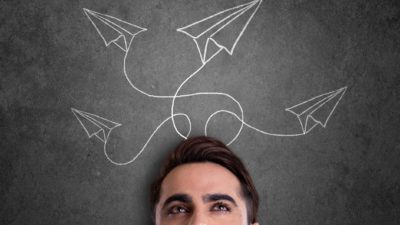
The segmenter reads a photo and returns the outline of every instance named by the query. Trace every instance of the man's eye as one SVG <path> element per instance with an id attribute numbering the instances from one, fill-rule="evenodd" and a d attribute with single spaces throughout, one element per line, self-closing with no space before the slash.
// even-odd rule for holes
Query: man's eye
<path id="1" fill-rule="evenodd" d="M 188 213 L 188 209 L 184 207 L 180 206 L 175 206 L 171 208 L 168 211 L 169 214 L 177 214 Z"/>
<path id="2" fill-rule="evenodd" d="M 230 209 L 226 204 L 222 203 L 217 203 L 212 207 L 212 211 L 219 211 L 226 212 L 230 212 Z"/>

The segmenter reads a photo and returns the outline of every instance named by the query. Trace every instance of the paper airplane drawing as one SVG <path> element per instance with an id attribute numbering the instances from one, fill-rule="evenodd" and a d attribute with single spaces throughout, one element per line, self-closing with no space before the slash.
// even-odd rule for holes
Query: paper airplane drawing
<path id="1" fill-rule="evenodd" d="M 119 126 L 121 126 L 121 124 L 111 121 L 99 116 L 89 113 L 72 108 L 71 109 L 72 111 L 79 122 L 84 129 L 89 138 L 95 136 L 99 139 L 104 143 L 106 144 L 110 134 L 113 129 Z"/>
<path id="2" fill-rule="evenodd" d="M 261 4 L 262 0 L 256 0 L 231 8 L 225 10 L 176 30 L 187 35 L 193 39 L 199 52 L 202 63 L 205 64 L 211 60 L 215 56 L 223 49 L 231 55 L 232 55 L 237 43 Z"/>
<path id="3" fill-rule="evenodd" d="M 106 46 L 108 46 L 112 43 L 117 46 L 125 52 L 129 51 L 130 44 L 133 38 L 139 33 L 148 30 L 146 29 L 114 17 L 96 12 L 88 9 L 84 8 L 84 12 L 95 28 L 103 40 Z"/>
<path id="4" fill-rule="evenodd" d="M 304 134 L 305 134 L 312 130 L 318 124 L 325 128 L 330 118 L 338 104 L 341 99 L 346 91 L 347 87 L 344 87 L 337 90 L 317 96 L 306 101 L 286 109 L 288 111 L 296 115 L 301 125 Z"/>

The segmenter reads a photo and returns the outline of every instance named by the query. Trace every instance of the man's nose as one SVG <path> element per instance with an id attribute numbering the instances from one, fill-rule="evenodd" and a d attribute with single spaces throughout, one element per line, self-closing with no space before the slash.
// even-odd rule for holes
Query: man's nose
<path id="1" fill-rule="evenodd" d="M 191 217 L 189 225 L 212 225 L 208 223 L 208 218 L 206 214 L 207 213 L 201 212 L 194 212 Z"/>

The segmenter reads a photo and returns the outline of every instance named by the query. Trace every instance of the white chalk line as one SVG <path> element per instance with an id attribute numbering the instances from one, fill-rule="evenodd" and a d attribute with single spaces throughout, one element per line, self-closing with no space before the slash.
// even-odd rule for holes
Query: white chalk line
<path id="1" fill-rule="evenodd" d="M 187 114 L 183 113 L 177 113 L 165 119 L 159 124 L 149 137 L 141 149 L 133 158 L 128 161 L 124 162 L 117 162 L 110 157 L 107 151 L 107 143 L 105 143 L 103 148 L 105 156 L 106 156 L 107 160 L 108 160 L 113 164 L 118 166 L 122 166 L 127 165 L 133 162 L 142 154 L 153 137 L 164 124 L 172 118 L 176 116 L 184 116 L 187 120 L 189 122 L 189 126 L 188 135 L 191 131 L 191 122 Z"/>
<path id="2" fill-rule="evenodd" d="M 264 131 L 249 124 L 243 120 L 235 113 L 229 110 L 225 110 L 223 109 L 221 110 L 215 111 L 214 113 L 209 116 L 206 122 L 204 130 L 206 137 L 207 135 L 207 131 L 208 125 L 211 119 L 211 118 L 220 113 L 227 113 L 234 116 L 235 118 L 245 126 L 258 132 L 266 135 L 280 137 L 292 137 L 305 135 L 305 133 L 304 132 L 300 133 L 287 134 L 275 133 Z"/>
<path id="3" fill-rule="evenodd" d="M 185 139 L 190 135 L 190 133 L 187 135 L 183 135 L 179 130 L 176 125 L 175 120 L 173 116 L 175 114 L 174 112 L 175 102 L 177 98 L 181 98 L 192 97 L 202 95 L 218 95 L 227 97 L 234 101 L 240 109 L 242 121 L 243 119 L 243 115 L 244 115 L 242 107 L 240 103 L 232 96 L 226 93 L 220 92 L 197 92 L 195 93 L 178 95 L 179 92 L 185 83 L 187 82 L 199 72 L 200 72 L 205 65 L 206 64 L 202 64 L 196 71 L 191 74 L 181 83 L 177 89 L 177 90 L 173 96 L 169 95 L 156 95 L 148 93 L 135 86 L 131 80 L 130 79 L 126 71 L 126 59 L 129 52 L 127 52 L 124 58 L 124 69 L 123 69 L 126 80 L 127 80 L 131 87 L 140 93 L 148 97 L 155 98 L 173 99 L 172 100 L 171 107 L 171 117 L 173 125 L 174 128 L 178 135 Z M 241 128 L 237 133 L 234 138 L 227 144 L 229 144 L 235 141 L 238 136 L 239 136 Z"/>

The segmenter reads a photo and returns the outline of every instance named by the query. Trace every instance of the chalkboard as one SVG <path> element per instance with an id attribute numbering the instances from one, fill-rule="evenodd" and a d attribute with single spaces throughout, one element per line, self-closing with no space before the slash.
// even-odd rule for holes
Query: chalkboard
<path id="1" fill-rule="evenodd" d="M 254 179 L 261 198 L 259 216 L 260 224 L 280 225 L 291 224 L 400 224 L 400 2 L 371 0 L 340 1 L 250 0 L 136 0 L 96 1 L 92 0 L 14 1 L 0 1 L 0 66 L 0 224 L 151 224 L 148 199 L 149 187 L 164 156 L 186 137 L 206 134 L 223 140 L 242 158 Z"/>

